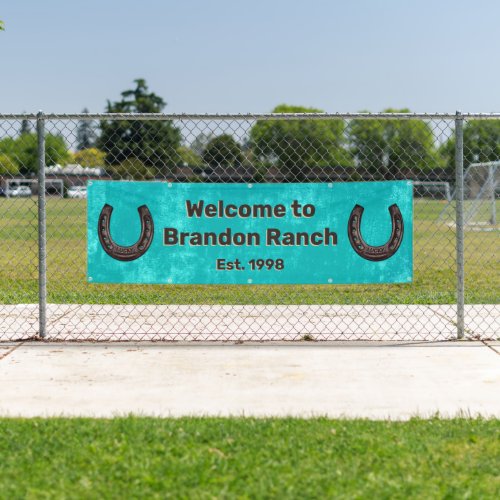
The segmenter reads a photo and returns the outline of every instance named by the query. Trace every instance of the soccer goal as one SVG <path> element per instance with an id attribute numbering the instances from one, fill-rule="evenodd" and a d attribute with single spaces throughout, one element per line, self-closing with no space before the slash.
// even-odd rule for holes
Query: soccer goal
<path id="1" fill-rule="evenodd" d="M 497 229 L 497 205 L 499 204 L 500 186 L 500 161 L 493 161 L 491 162 L 473 163 L 466 170 L 464 174 L 464 223 L 468 229 L 479 230 L 493 230 Z M 454 221 L 455 195 L 454 191 L 450 201 L 443 210 L 440 215 L 439 220 L 446 222 Z"/>
<path id="2" fill-rule="evenodd" d="M 63 197 L 64 195 L 64 183 L 62 179 L 46 179 L 45 184 L 45 191 L 47 195 L 52 196 L 56 196 Z"/>
<path id="3" fill-rule="evenodd" d="M 450 202 L 452 199 L 451 191 L 449 182 L 445 181 L 413 181 L 414 191 L 414 197 L 423 198 L 430 198 L 434 200 L 444 200 Z"/>

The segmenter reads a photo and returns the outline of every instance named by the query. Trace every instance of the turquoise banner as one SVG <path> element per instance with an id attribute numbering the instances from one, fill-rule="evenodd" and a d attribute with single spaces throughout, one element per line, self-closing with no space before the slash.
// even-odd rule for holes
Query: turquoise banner
<path id="1" fill-rule="evenodd" d="M 332 284 L 407 283 L 412 281 L 413 186 L 409 181 L 283 184 L 218 184 L 88 181 L 88 281 L 94 283 L 167 284 Z"/>

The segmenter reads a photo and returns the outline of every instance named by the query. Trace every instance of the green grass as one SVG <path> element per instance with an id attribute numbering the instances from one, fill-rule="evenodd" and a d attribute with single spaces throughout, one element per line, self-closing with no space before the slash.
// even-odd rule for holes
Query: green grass
<path id="1" fill-rule="evenodd" d="M 458 418 L 451 420 L 411 420 L 407 422 L 369 421 L 365 420 L 202 418 L 160 419 L 128 417 L 108 420 L 86 419 L 0 419 L 0 498 L 7 498 L 270 498 L 470 498 L 495 499 L 500 497 L 500 421 Z"/>
<path id="2" fill-rule="evenodd" d="M 395 285 L 306 286 L 296 285 L 279 286 L 275 285 L 252 286 L 250 290 L 247 286 L 147 285 L 91 285 L 86 282 L 86 200 L 49 198 L 47 203 L 48 271 L 48 300 L 53 303 L 208 304 L 387 304 L 395 303 L 428 304 L 450 304 L 455 302 L 455 229 L 437 220 L 445 204 L 440 201 L 416 200 L 414 222 L 414 280 L 413 284 Z M 0 303 L 33 303 L 37 301 L 37 208 L 35 199 L 0 199 Z M 498 303 L 500 264 L 497 253 L 499 242 L 499 232 L 466 232 L 466 299 L 468 303 Z"/>

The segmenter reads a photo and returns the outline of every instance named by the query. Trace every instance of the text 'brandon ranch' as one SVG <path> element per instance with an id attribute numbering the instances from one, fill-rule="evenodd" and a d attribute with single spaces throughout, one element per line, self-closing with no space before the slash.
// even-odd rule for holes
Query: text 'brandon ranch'
<path id="1" fill-rule="evenodd" d="M 231 227 L 227 227 L 219 232 L 207 232 L 185 231 L 172 227 L 164 228 L 164 246 L 186 245 L 195 246 L 258 246 L 263 244 L 267 246 L 337 246 L 337 234 L 329 228 L 316 228 L 312 231 L 303 231 L 297 232 L 283 231 L 278 228 L 269 226 L 263 233 L 257 232 L 235 232 Z M 289 215 L 295 218 L 309 219 L 314 217 L 317 208 L 311 203 L 302 204 L 297 200 L 291 201 L 290 205 L 280 204 L 226 204 L 223 200 L 219 200 L 215 203 L 206 203 L 203 199 L 195 202 L 185 200 L 186 216 L 189 219 L 211 218 L 228 219 L 242 218 L 251 219 L 281 219 Z"/>

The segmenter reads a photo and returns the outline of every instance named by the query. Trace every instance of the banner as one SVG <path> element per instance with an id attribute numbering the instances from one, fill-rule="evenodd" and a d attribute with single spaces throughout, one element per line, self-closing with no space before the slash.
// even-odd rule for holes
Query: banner
<path id="1" fill-rule="evenodd" d="M 279 184 L 215 184 L 109 181 L 88 181 L 88 281 L 94 283 L 169 284 L 326 284 L 407 283 L 412 281 L 413 186 L 409 181 Z"/>

